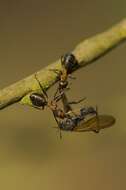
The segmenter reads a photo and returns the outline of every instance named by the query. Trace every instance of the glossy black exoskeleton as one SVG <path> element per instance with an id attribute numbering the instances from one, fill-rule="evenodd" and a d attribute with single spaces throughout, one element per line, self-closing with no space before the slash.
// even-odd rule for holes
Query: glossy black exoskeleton
<path id="1" fill-rule="evenodd" d="M 29 96 L 33 107 L 37 108 L 38 109 L 44 109 L 45 107 L 46 106 L 50 108 L 53 113 L 53 114 L 56 120 L 56 118 L 58 118 L 62 119 L 66 116 L 65 115 L 64 111 L 60 108 L 58 107 L 57 103 L 62 97 L 62 93 L 58 96 L 56 96 L 52 99 L 54 100 L 49 101 L 48 98 L 48 96 L 46 92 L 42 86 L 39 80 L 38 79 L 36 74 L 35 73 L 35 78 L 37 81 L 42 92 L 40 93 L 42 94 L 38 93 L 31 93 L 30 96 Z"/>
<path id="2" fill-rule="evenodd" d="M 31 96 L 29 96 L 33 106 L 39 109 L 44 109 L 46 105 L 47 107 L 48 103 L 48 96 L 46 92 L 42 86 L 39 80 L 38 79 L 36 74 L 35 73 L 35 78 L 38 83 L 40 88 L 42 91 L 42 93 L 33 93 L 29 95 Z"/>
<path id="3" fill-rule="evenodd" d="M 33 93 L 30 95 L 30 99 L 32 103 L 34 106 L 35 107 L 43 109 L 45 108 L 46 105 L 47 107 L 47 102 L 44 96 L 42 95 L 44 94 Z"/>
<path id="4" fill-rule="evenodd" d="M 66 53 L 65 55 L 61 56 L 61 62 L 62 66 L 66 69 L 67 73 L 67 74 L 71 74 L 72 71 L 74 67 L 76 67 L 78 64 L 78 62 L 75 56 L 71 53 Z"/>
<path id="5" fill-rule="evenodd" d="M 65 55 L 61 56 L 61 61 L 62 69 L 60 71 L 56 69 L 52 69 L 52 71 L 53 71 L 59 75 L 59 84 L 56 92 L 55 95 L 56 96 L 59 91 L 59 94 L 65 90 L 66 89 L 70 89 L 66 87 L 68 87 L 68 77 L 72 78 L 70 79 L 76 79 L 70 75 L 73 70 L 78 64 L 78 62 L 75 56 L 71 53 L 66 53 Z"/>

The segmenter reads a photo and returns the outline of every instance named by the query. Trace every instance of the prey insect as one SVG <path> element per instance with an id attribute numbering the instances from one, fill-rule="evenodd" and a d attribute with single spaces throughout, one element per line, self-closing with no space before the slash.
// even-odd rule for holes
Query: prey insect
<path id="1" fill-rule="evenodd" d="M 77 110 L 73 110 L 69 104 L 67 98 L 65 94 L 63 94 L 63 96 L 62 100 L 64 108 L 66 115 L 66 117 L 63 119 L 62 120 L 58 119 L 58 126 L 61 130 L 68 131 L 81 132 L 92 131 L 96 133 L 99 133 L 100 130 L 106 128 L 107 128 L 111 126 L 115 123 L 115 119 L 113 116 L 109 115 L 100 115 L 99 116 L 97 106 L 96 109 L 93 107 L 84 107 L 80 108 Z M 68 114 L 68 118 L 67 115 L 67 113 Z"/>
<path id="2" fill-rule="evenodd" d="M 69 103 L 65 93 L 62 96 L 62 101 L 64 109 L 64 111 L 66 115 L 66 117 L 62 119 L 58 118 L 58 128 L 59 126 L 60 130 L 69 131 L 77 131 L 77 130 L 81 125 L 82 123 L 86 122 L 87 118 L 89 119 L 90 118 L 97 117 L 98 115 L 97 108 L 97 106 L 95 110 L 95 108 L 90 106 L 91 107 L 84 107 L 80 108 L 77 110 L 73 110 Z M 100 132 L 96 129 L 94 129 L 94 132 Z"/>

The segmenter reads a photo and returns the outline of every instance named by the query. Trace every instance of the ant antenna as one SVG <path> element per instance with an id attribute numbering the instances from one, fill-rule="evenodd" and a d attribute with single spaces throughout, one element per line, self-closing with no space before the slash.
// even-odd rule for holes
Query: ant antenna
<path id="1" fill-rule="evenodd" d="M 68 103 L 70 104 L 78 104 L 84 101 L 85 99 L 86 101 L 86 97 L 85 97 L 77 101 L 74 101 Z"/>
<path id="2" fill-rule="evenodd" d="M 61 130 L 59 127 L 59 123 L 53 111 L 53 115 L 57 124 L 59 132 L 60 132 L 60 139 L 62 139 L 62 135 Z"/>
<path id="3" fill-rule="evenodd" d="M 35 78 L 37 81 L 42 92 L 43 92 L 47 99 L 48 99 L 48 96 L 46 92 L 40 82 L 37 76 L 37 73 L 35 73 Z"/>

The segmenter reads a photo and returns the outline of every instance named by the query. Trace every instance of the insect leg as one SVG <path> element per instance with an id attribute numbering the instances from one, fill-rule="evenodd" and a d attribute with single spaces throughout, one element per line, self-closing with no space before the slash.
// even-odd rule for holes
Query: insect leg
<path id="1" fill-rule="evenodd" d="M 96 118 L 97 124 L 96 129 L 92 130 L 96 133 L 99 133 L 100 130 L 99 125 L 99 120 L 98 111 L 98 107 L 96 105 Z"/>
<path id="2" fill-rule="evenodd" d="M 72 108 L 69 103 L 67 97 L 65 93 L 63 93 L 62 96 L 62 101 L 65 114 L 66 113 L 73 110 L 72 109 Z"/>
<path id="3" fill-rule="evenodd" d="M 37 76 L 37 74 L 35 74 L 35 79 L 36 79 L 38 83 L 40 88 L 48 100 L 48 96 L 45 90 L 41 84 Z"/>
<path id="4" fill-rule="evenodd" d="M 70 74 L 67 76 L 71 79 L 75 80 L 77 78 L 75 77 Z"/>
<path id="5" fill-rule="evenodd" d="M 61 129 L 59 127 L 59 123 L 56 116 L 55 115 L 55 114 L 52 110 L 54 118 L 57 124 L 60 131 L 59 130 L 60 134 L 60 139 L 62 139 Z"/>
<path id="6" fill-rule="evenodd" d="M 68 102 L 68 104 L 78 104 L 85 100 L 86 98 L 85 97 L 77 101 Z"/>
<path id="7" fill-rule="evenodd" d="M 54 101 L 56 98 L 56 96 L 59 91 L 59 87 L 58 86 L 54 95 Z"/>

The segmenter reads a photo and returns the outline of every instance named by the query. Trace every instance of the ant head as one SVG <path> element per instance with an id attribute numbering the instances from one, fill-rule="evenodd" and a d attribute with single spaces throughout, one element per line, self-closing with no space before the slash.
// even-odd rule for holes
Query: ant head
<path id="1" fill-rule="evenodd" d="M 73 69 L 77 64 L 77 61 L 75 57 L 72 53 L 67 53 L 61 57 L 61 61 L 62 67 L 63 65 L 68 72 L 69 73 L 71 73 Z"/>

